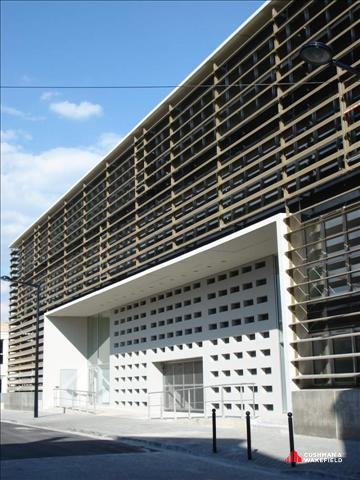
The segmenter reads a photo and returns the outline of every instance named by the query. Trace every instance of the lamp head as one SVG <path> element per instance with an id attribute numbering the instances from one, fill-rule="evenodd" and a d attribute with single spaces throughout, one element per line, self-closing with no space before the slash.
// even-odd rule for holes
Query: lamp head
<path id="1" fill-rule="evenodd" d="M 10 282 L 13 280 L 8 276 L 4 275 L 0 277 L 0 279 L 6 281 Z"/>
<path id="2" fill-rule="evenodd" d="M 306 44 L 301 47 L 300 51 L 300 55 L 302 59 L 306 62 L 317 66 L 324 65 L 331 63 L 333 58 L 333 52 L 332 48 L 322 42 L 318 42 L 314 41 L 316 42 L 311 42 Z"/>

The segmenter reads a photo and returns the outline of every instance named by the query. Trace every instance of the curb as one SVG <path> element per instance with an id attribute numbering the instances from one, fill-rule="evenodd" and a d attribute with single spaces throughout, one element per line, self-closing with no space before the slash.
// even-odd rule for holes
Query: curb
<path id="1" fill-rule="evenodd" d="M 253 465 L 246 465 L 236 464 L 225 459 L 204 454 L 204 455 L 191 451 L 180 446 L 162 444 L 158 442 L 135 439 L 131 437 L 116 437 L 103 435 L 98 432 L 86 432 L 82 430 L 64 430 L 53 428 L 22 423 L 16 420 L 5 420 L 1 422 L 16 425 L 20 425 L 26 427 L 51 431 L 66 434 L 75 434 L 81 436 L 118 442 L 126 442 L 130 445 L 148 447 L 156 448 L 160 450 L 168 450 L 179 451 L 190 455 L 194 457 L 207 459 L 212 462 L 226 465 L 230 467 L 251 470 L 251 471 L 256 470 L 257 473 L 265 472 L 271 475 L 274 474 L 274 478 L 282 474 L 273 469 L 269 469 L 265 467 Z"/>
<path id="2" fill-rule="evenodd" d="M 133 437 L 123 436 L 112 436 L 93 431 L 88 431 L 79 429 L 63 430 L 61 429 L 22 423 L 16 420 L 10 420 L 8 419 L 1 422 L 17 425 L 21 425 L 26 427 L 58 432 L 59 433 L 77 435 L 100 440 L 110 440 L 115 442 L 124 443 L 135 446 L 142 447 L 149 450 L 155 450 L 176 451 L 196 457 L 224 463 L 236 467 L 248 468 L 252 470 L 256 470 L 259 474 L 263 471 L 276 474 L 280 477 L 284 474 L 291 475 L 302 475 L 306 477 L 310 476 L 314 478 L 340 480 L 357 480 L 356 474 L 351 474 L 346 475 L 340 474 L 333 474 L 327 471 L 323 472 L 315 470 L 293 469 L 277 469 L 271 466 L 258 465 L 255 463 L 248 463 L 244 464 L 237 461 L 239 457 L 232 453 L 230 457 L 219 456 L 209 453 L 202 452 L 190 449 L 179 445 L 160 442 L 154 440 L 138 439 Z"/>

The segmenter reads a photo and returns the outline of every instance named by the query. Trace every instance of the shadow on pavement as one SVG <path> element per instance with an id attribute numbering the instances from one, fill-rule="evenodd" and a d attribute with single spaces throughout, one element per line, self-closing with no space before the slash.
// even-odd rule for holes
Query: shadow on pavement
<path id="1" fill-rule="evenodd" d="M 217 445 L 218 453 L 212 454 L 212 440 L 210 431 L 207 438 L 188 435 L 183 437 L 176 435 L 177 426 L 175 421 L 171 426 L 175 430 L 163 435 L 155 433 L 154 428 L 149 430 L 149 435 L 134 432 L 121 434 L 121 422 L 118 426 L 120 435 L 111 435 L 112 440 L 106 439 L 87 438 L 81 435 L 62 433 L 39 428 L 33 429 L 29 427 L 31 435 L 26 443 L 26 429 L 19 424 L 7 424 L 19 429 L 20 442 L 3 441 L 2 452 L 2 460 L 49 457 L 61 457 L 92 455 L 135 453 L 160 449 L 165 449 L 194 455 L 200 457 L 217 459 L 230 462 L 235 465 L 245 465 L 253 467 L 262 467 L 271 471 L 299 475 L 305 474 L 310 478 L 313 473 L 316 478 L 332 478 L 351 479 L 360 478 L 358 458 L 360 453 L 359 442 L 347 440 L 343 442 L 344 446 L 341 461 L 336 458 L 330 462 L 308 463 L 304 461 L 306 456 L 311 456 L 314 452 L 310 447 L 306 450 L 299 445 L 297 449 L 297 438 L 295 434 L 295 449 L 303 461 L 294 467 L 285 461 L 290 452 L 287 440 L 287 432 L 274 429 L 273 434 L 270 441 L 278 445 L 280 450 L 284 450 L 282 457 L 273 457 L 257 449 L 258 442 L 256 428 L 253 429 L 252 460 L 248 460 L 246 436 L 239 430 L 239 438 L 223 438 L 218 431 Z M 85 434 L 102 436 L 83 426 L 77 432 Z M 322 451 L 327 452 L 326 439 L 324 439 L 324 447 L 320 444 L 316 452 Z M 136 454 L 133 461 L 136 462 Z"/>
<path id="2" fill-rule="evenodd" d="M 20 425 L 2 424 L 1 461 L 8 460 L 50 457 L 87 456 L 110 454 L 140 453 L 146 450 L 139 446 L 135 446 L 114 440 L 91 439 L 83 436 L 69 435 L 65 434 L 61 435 L 49 430 L 41 429 L 22 428 Z M 32 437 L 36 438 L 34 441 Z"/>

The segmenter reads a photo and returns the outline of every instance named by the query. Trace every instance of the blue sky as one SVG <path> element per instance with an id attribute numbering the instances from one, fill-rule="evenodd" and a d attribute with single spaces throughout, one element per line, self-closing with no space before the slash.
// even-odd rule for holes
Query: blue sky
<path id="1" fill-rule="evenodd" d="M 8 244 L 87 171 L 172 89 L 167 88 L 118 90 L 113 89 L 57 88 L 59 86 L 175 85 L 182 81 L 190 72 L 264 2 L 255 0 L 221 1 L 3 1 L 1 5 L 1 84 L 11 86 L 45 86 L 41 89 L 2 89 L 1 95 L 2 231 L 1 274 L 8 273 Z M 7 320 L 7 288 L 2 281 L 1 318 Z"/>

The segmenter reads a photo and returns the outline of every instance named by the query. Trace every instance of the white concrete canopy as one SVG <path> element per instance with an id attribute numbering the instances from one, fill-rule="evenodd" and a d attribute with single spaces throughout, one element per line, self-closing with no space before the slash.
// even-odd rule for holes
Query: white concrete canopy
<path id="1" fill-rule="evenodd" d="M 282 404 L 290 409 L 291 401 L 290 374 L 289 333 L 290 314 L 288 307 L 291 301 L 288 290 L 289 279 L 286 273 L 289 263 L 286 253 L 288 246 L 285 238 L 286 228 L 283 214 L 278 214 L 213 242 L 151 268 L 59 307 L 46 313 L 44 325 L 43 399 L 43 404 L 48 407 L 53 406 L 54 390 L 59 384 L 59 379 L 63 370 L 76 370 L 77 390 L 89 390 L 89 383 L 87 349 L 87 321 L 88 317 L 101 313 L 111 316 L 115 308 L 199 280 L 224 272 L 253 261 L 274 255 L 278 256 L 278 285 L 279 299 L 274 298 L 273 302 L 279 301 L 279 323 L 283 325 L 278 331 L 280 344 L 284 346 L 283 356 L 277 369 L 283 369 Z M 192 350 L 189 355 L 194 355 Z"/>
<path id="2" fill-rule="evenodd" d="M 284 214 L 278 214 L 199 248 L 139 273 L 92 293 L 56 308 L 46 313 L 46 317 L 81 317 L 93 315 L 110 309 L 177 286 L 198 279 L 206 277 L 257 258 L 268 256 L 277 252 L 278 225 L 283 231 Z"/>

